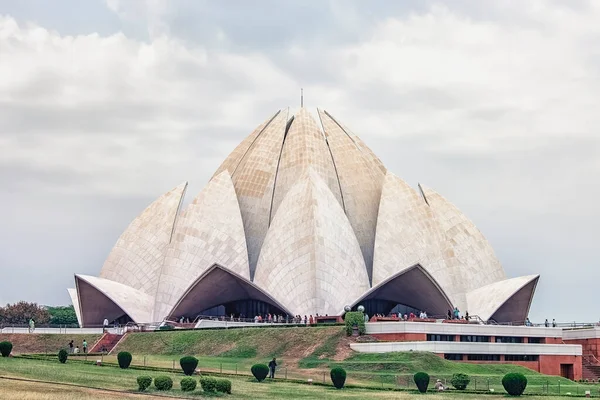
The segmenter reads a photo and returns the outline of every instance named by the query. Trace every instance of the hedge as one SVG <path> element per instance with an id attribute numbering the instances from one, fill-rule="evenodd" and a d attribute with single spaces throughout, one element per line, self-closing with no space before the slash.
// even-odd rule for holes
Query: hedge
<path id="1" fill-rule="evenodd" d="M 216 389 L 218 392 L 231 394 L 232 388 L 232 384 L 230 380 L 226 379 L 217 379 L 216 382 Z"/>
<path id="2" fill-rule="evenodd" d="M 458 390 L 465 390 L 467 386 L 470 382 L 470 377 L 467 375 L 463 373 L 454 373 L 452 377 L 450 383 Z"/>
<path id="3" fill-rule="evenodd" d="M 251 371 L 253 375 L 257 380 L 259 382 L 263 381 L 267 376 L 269 372 L 269 368 L 267 365 L 263 364 L 256 364 L 251 367 Z"/>
<path id="4" fill-rule="evenodd" d="M 419 392 L 424 393 L 426 392 L 430 381 L 430 378 L 428 374 L 424 372 L 417 372 L 414 376 L 414 381 L 417 386 Z"/>
<path id="5" fill-rule="evenodd" d="M 351 336 L 353 332 L 353 326 L 356 325 L 358 326 L 359 335 L 364 335 L 366 332 L 364 317 L 364 312 L 346 312 L 344 317 L 346 328 L 346 332 L 347 336 Z"/>
<path id="6" fill-rule="evenodd" d="M 195 379 L 190 377 L 186 377 L 181 380 L 180 385 L 182 391 L 188 392 L 193 391 L 196 389 L 197 383 Z"/>
<path id="7" fill-rule="evenodd" d="M 12 343 L 7 341 L 2 341 L 4 342 L 0 342 L 0 353 L 2 357 L 9 357 L 9 356 L 11 353 L 13 347 Z"/>
<path id="8" fill-rule="evenodd" d="M 138 376 L 137 379 L 138 387 L 139 391 L 145 391 L 151 385 L 152 381 L 152 377 L 148 376 Z"/>
<path id="9" fill-rule="evenodd" d="M 344 386 L 346 378 L 346 372 L 343 368 L 339 367 L 335 367 L 331 369 L 330 374 L 331 379 L 334 385 L 337 389 L 342 389 Z"/>
<path id="10" fill-rule="evenodd" d="M 68 356 L 68 354 L 66 350 L 65 349 L 61 349 L 58 353 L 58 356 L 59 362 L 63 364 L 66 363 Z"/>
<path id="11" fill-rule="evenodd" d="M 524 374 L 518 373 L 509 373 L 504 376 L 502 380 L 502 384 L 504 388 L 510 395 L 515 396 L 520 396 L 524 391 L 527 385 L 527 379 Z"/>
<path id="12" fill-rule="evenodd" d="M 123 369 L 127 369 L 130 365 L 132 361 L 132 357 L 131 353 L 124 351 L 118 353 L 117 358 L 119 366 L 119 367 Z"/>
<path id="13" fill-rule="evenodd" d="M 194 357 L 190 356 L 185 356 L 180 359 L 180 365 L 184 373 L 184 374 L 189 376 L 193 375 L 197 367 L 198 363 L 198 359 Z"/>
<path id="14" fill-rule="evenodd" d="M 204 392 L 211 393 L 213 393 L 217 391 L 217 379 L 213 377 L 209 376 L 205 376 L 207 377 L 201 377 L 200 380 L 200 384 Z"/>
<path id="15" fill-rule="evenodd" d="M 157 390 L 162 391 L 170 390 L 171 389 L 173 385 L 173 381 L 172 380 L 169 376 L 163 376 L 165 375 L 161 376 L 157 376 L 154 380 L 154 384 Z"/>

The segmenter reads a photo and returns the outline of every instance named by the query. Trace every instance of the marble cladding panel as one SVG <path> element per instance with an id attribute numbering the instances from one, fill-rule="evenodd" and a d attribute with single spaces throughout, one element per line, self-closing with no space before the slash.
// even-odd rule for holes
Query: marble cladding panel
<path id="1" fill-rule="evenodd" d="M 120 237 L 105 262 L 100 273 L 100 277 L 118 282 L 142 291 L 147 294 L 154 295 L 163 260 L 163 253 L 171 238 L 175 221 L 187 184 L 186 182 L 169 191 L 151 204 L 134 220 Z"/>
<path id="2" fill-rule="evenodd" d="M 373 261 L 373 252 L 378 210 L 384 175 L 381 169 L 370 160 L 335 120 L 322 110 L 318 110 L 321 121 L 337 171 L 346 214 L 360 245 L 369 277 L 371 280 Z"/>
<path id="3" fill-rule="evenodd" d="M 232 151 L 223 162 L 214 174 L 213 178 L 215 177 L 225 170 L 227 170 L 231 176 L 232 175 L 249 149 L 257 138 L 263 131 L 281 111 L 278 111 L 277 113 L 263 122 Z"/>
<path id="4" fill-rule="evenodd" d="M 85 282 L 101 293 L 130 316 L 132 320 L 139 323 L 151 321 L 151 317 L 153 305 L 153 297 L 144 292 L 118 282 L 106 279 L 85 275 L 76 275 L 76 280 L 81 280 Z M 91 311 L 82 306 L 81 314 L 82 320 L 86 322 L 86 312 L 96 312 L 96 304 L 89 304 Z M 84 293 L 78 293 L 79 298 L 87 295 Z M 101 325 L 103 318 L 98 321 Z"/>
<path id="5" fill-rule="evenodd" d="M 81 316 L 79 300 L 77 290 L 76 288 L 69 288 L 67 290 L 73 305 L 75 311 L 79 326 L 83 326 Z"/>
<path id="6" fill-rule="evenodd" d="M 430 189 L 423 187 L 424 194 L 435 215 L 436 220 L 445 236 L 445 241 L 442 245 L 442 250 L 446 263 L 456 273 L 456 277 L 462 282 L 461 288 L 464 294 L 481 286 L 506 279 L 505 273 L 490 244 L 472 222 L 452 204 L 436 192 Z M 466 296 L 460 302 L 462 306 L 466 308 Z"/>
<path id="7" fill-rule="evenodd" d="M 294 313 L 302 315 L 337 315 L 342 312 L 344 305 L 351 303 L 369 289 L 368 278 L 359 245 L 342 209 L 327 185 L 316 172 L 310 170 L 288 193 L 281 204 L 279 212 L 275 216 L 262 249 L 255 278 L 255 284 L 262 288 Z"/>
<path id="8" fill-rule="evenodd" d="M 308 168 L 312 168 L 325 181 L 341 207 L 343 207 L 339 183 L 331 155 L 323 133 L 311 115 L 305 108 L 301 108 L 296 114 L 286 137 L 279 163 L 271 213 L 271 218 L 275 215 L 280 204 L 288 191 L 298 180 Z"/>
<path id="9" fill-rule="evenodd" d="M 172 241 L 167 248 L 156 294 L 154 320 L 159 321 L 164 319 L 187 289 L 210 267 L 217 264 L 247 279 L 250 277 L 247 250 L 243 225 L 235 190 L 228 171 L 224 171 L 215 176 L 178 218 Z"/>
<path id="10" fill-rule="evenodd" d="M 232 175 L 232 179 L 237 195 L 243 220 L 249 259 L 250 271 L 250 276 L 253 277 L 261 247 L 269 226 L 270 214 L 278 162 L 281 153 L 288 116 L 288 110 L 279 113 L 263 131 L 249 149 Z"/>
<path id="11" fill-rule="evenodd" d="M 489 284 L 468 292 L 466 296 L 471 315 L 476 315 L 484 320 L 489 320 L 497 310 L 519 292 L 523 288 L 535 280 L 539 279 L 539 275 L 530 275 L 521 277 L 513 278 Z M 531 291 L 536 287 L 533 284 Z M 523 308 L 528 308 L 527 305 Z"/>
<path id="12" fill-rule="evenodd" d="M 433 213 L 420 195 L 404 181 L 388 171 L 384 182 L 379 209 L 374 252 L 373 279 L 373 286 L 378 284 L 395 275 L 403 269 L 419 264 L 429 272 L 450 298 L 453 302 L 453 296 L 460 292 L 461 283 L 454 272 L 448 268 L 444 260 L 440 247 L 443 237 L 437 226 Z"/>

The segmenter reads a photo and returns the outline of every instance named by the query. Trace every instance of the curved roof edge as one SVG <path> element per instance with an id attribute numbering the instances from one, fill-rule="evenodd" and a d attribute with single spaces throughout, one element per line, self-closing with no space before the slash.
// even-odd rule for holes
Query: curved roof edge
<path id="1" fill-rule="evenodd" d="M 294 315 L 286 307 L 257 285 L 244 277 L 218 264 L 215 264 L 209 268 L 192 283 L 178 301 L 172 308 L 168 314 L 162 318 L 167 318 L 173 315 L 183 315 L 184 302 L 188 301 L 195 296 L 206 296 L 212 299 L 212 303 L 207 303 L 202 306 L 196 306 L 200 311 L 214 307 L 230 301 L 240 300 L 244 298 L 249 297 L 269 303 L 290 315 Z M 236 296 L 240 297 L 240 289 L 245 291 L 246 297 L 231 299 L 233 294 L 225 292 L 234 289 L 239 289 L 234 291 Z M 213 274 L 217 279 L 213 282 L 208 282 Z M 207 282 L 208 288 L 202 288 L 202 282 Z M 202 302 L 196 300 L 193 304 L 202 304 Z M 221 290 L 219 294 L 212 292 Z M 223 281 L 229 277 L 229 282 Z M 220 282 L 223 286 L 217 287 Z M 210 289 L 203 291 L 199 289 Z M 235 287 L 232 283 L 238 284 Z"/>
<path id="2" fill-rule="evenodd" d="M 447 310 L 454 307 L 449 297 L 435 279 L 424 267 L 419 264 L 403 269 L 396 274 L 391 276 L 372 288 L 350 305 L 353 307 L 362 301 L 377 298 L 395 302 L 425 311 L 430 315 L 445 315 Z"/>
<path id="3" fill-rule="evenodd" d="M 120 315 L 114 315 L 116 308 L 121 309 L 123 313 L 128 315 L 136 323 L 151 322 L 151 315 L 153 304 L 153 299 L 150 295 L 126 285 L 111 280 L 85 275 L 76 274 L 75 279 L 78 297 L 80 300 L 82 326 L 89 325 L 100 325 L 106 317 L 109 321 L 120 317 Z"/>
<path id="4" fill-rule="evenodd" d="M 78 323 L 80 327 L 82 326 L 81 311 L 78 296 L 77 289 L 75 288 L 68 288 L 67 290 L 72 302 L 75 312 Z"/>
<path id="5" fill-rule="evenodd" d="M 536 274 L 508 279 L 490 284 L 479 288 L 467 293 L 468 310 L 471 315 L 476 315 L 481 319 L 485 321 L 489 320 L 501 311 L 501 309 L 512 302 L 516 303 L 511 310 L 504 310 L 504 315 L 508 316 L 515 315 L 515 319 L 508 321 L 502 318 L 496 322 L 507 322 L 524 321 L 529 311 L 533 297 L 540 275 Z"/>

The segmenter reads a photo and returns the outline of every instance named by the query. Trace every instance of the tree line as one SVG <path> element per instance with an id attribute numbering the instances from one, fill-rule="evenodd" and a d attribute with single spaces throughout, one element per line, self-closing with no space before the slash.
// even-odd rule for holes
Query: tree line
<path id="1" fill-rule="evenodd" d="M 13 304 L 8 304 L 4 307 L 0 307 L 0 325 L 21 325 L 28 324 L 29 320 L 33 319 L 38 326 L 46 324 L 57 325 L 78 325 L 75 311 L 73 306 L 42 306 L 35 303 L 21 301 Z"/>

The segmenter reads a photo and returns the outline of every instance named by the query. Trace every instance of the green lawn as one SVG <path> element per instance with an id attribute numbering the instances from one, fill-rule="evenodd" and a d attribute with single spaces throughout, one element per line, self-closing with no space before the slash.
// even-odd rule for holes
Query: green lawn
<path id="1" fill-rule="evenodd" d="M 33 360 L 14 358 L 0 358 L 0 376 L 18 377 L 49 382 L 61 382 L 94 388 L 115 389 L 134 393 L 137 386 L 136 377 L 143 374 L 156 376 L 162 373 L 133 370 L 122 370 L 116 367 L 104 366 L 100 367 L 83 363 L 69 362 L 61 364 L 56 361 Z M 258 383 L 248 377 L 231 377 L 234 393 L 226 398 L 237 399 L 339 399 L 343 398 L 364 399 L 404 399 L 423 398 L 413 391 L 392 392 L 388 391 L 348 388 L 337 390 L 330 386 L 311 385 L 280 381 Z M 0 379 L 0 398 L 37 398 L 28 396 L 28 391 L 33 391 L 40 385 L 48 385 L 41 383 L 28 383 L 24 385 Z M 483 395 L 449 391 L 441 394 L 433 393 L 428 394 L 427 398 L 432 400 L 451 399 L 480 399 Z M 201 389 L 191 394 L 185 394 L 179 390 L 179 382 L 183 375 L 179 373 L 169 373 L 175 383 L 174 390 L 168 393 L 173 396 L 186 397 L 197 397 L 202 394 Z M 64 386 L 52 386 L 53 392 L 57 393 L 56 397 L 43 397 L 49 399 L 70 398 L 66 394 L 76 392 L 81 389 Z M 541 399 L 545 397 L 532 396 L 527 399 Z M 20 397 L 10 397 L 16 393 L 20 393 Z M 61 393 L 66 393 L 62 398 Z"/>

